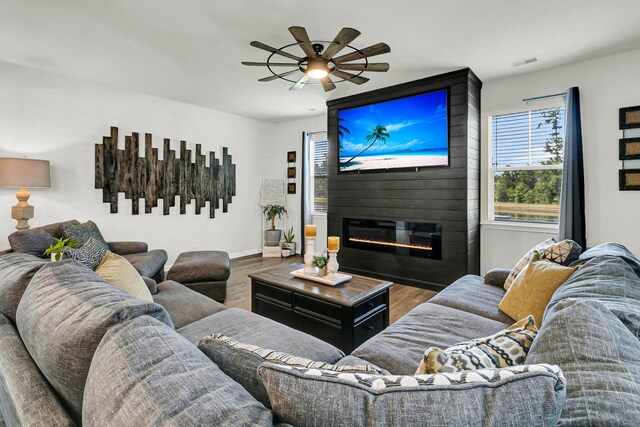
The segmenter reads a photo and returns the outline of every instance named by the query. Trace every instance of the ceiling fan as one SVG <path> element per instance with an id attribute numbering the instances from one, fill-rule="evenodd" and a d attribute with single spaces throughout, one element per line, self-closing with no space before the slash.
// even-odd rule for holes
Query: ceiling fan
<path id="1" fill-rule="evenodd" d="M 257 80 L 263 82 L 281 79 L 294 83 L 289 90 L 299 90 L 313 79 L 319 80 L 326 92 L 335 89 L 335 84 L 345 80 L 360 85 L 370 80 L 360 75 L 365 71 L 386 72 L 389 68 L 389 63 L 370 63 L 367 58 L 390 52 L 390 47 L 384 43 L 380 43 L 361 49 L 348 45 L 362 33 L 352 28 L 343 28 L 331 42 L 325 41 L 311 41 L 304 27 L 293 26 L 288 29 L 297 42 L 279 48 L 275 48 L 257 41 L 252 41 L 250 45 L 271 53 L 265 62 L 241 62 L 245 66 L 266 66 L 273 75 Z M 305 56 L 301 56 L 291 53 L 285 50 L 293 46 L 300 46 Z M 272 61 L 275 54 L 296 62 L 278 62 Z M 290 66 L 295 69 L 283 72 L 276 70 Z M 352 50 L 340 56 L 335 56 L 345 48 Z M 302 77 L 293 76 L 302 72 Z M 365 62 L 351 63 L 358 60 Z M 331 77 L 339 79 L 333 81 Z M 355 74 L 347 71 L 357 72 Z"/>

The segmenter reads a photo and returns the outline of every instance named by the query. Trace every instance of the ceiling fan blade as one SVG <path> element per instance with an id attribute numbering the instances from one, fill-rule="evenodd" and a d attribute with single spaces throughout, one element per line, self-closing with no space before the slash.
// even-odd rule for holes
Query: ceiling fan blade
<path id="1" fill-rule="evenodd" d="M 367 71 L 381 72 L 385 72 L 389 70 L 389 63 L 369 63 L 367 64 L 341 64 L 337 65 L 338 69 L 341 70 Z"/>
<path id="2" fill-rule="evenodd" d="M 300 45 L 300 46 L 308 58 L 315 58 L 316 54 L 313 47 L 306 30 L 302 27 L 297 26 L 289 27 L 289 31 Z"/>
<path id="3" fill-rule="evenodd" d="M 363 49 L 341 56 L 337 58 L 333 58 L 333 63 L 341 63 L 348 62 L 364 58 L 378 55 L 390 52 L 390 48 L 387 44 L 383 43 L 379 43 Z"/>
<path id="4" fill-rule="evenodd" d="M 262 82 L 266 82 L 270 81 L 283 77 L 285 77 L 292 74 L 297 72 L 299 70 L 295 69 L 297 70 L 294 70 L 279 74 L 270 76 L 263 78 L 259 79 L 258 81 Z"/>
<path id="5" fill-rule="evenodd" d="M 257 41 L 251 41 L 250 45 L 257 48 L 270 52 L 283 56 L 296 61 L 302 61 L 302 58 L 299 57 L 291 54 L 287 52 L 277 49 L 265 44 Z"/>
<path id="6" fill-rule="evenodd" d="M 251 62 L 243 61 L 242 64 L 248 66 L 272 66 L 293 67 L 298 67 L 298 63 L 277 63 L 257 62 Z"/>
<path id="7" fill-rule="evenodd" d="M 330 73 L 338 77 L 352 82 L 356 84 L 361 84 L 365 83 L 369 81 L 369 79 L 364 77 L 355 75 L 348 73 L 335 69 Z"/>
<path id="8" fill-rule="evenodd" d="M 291 86 L 289 90 L 297 90 L 301 89 L 310 78 L 307 74 L 305 74 L 292 86 Z"/>
<path id="9" fill-rule="evenodd" d="M 325 92 L 328 92 L 336 88 L 335 84 L 332 82 L 329 76 L 327 76 L 319 80 L 321 83 Z"/>
<path id="10" fill-rule="evenodd" d="M 338 34 L 324 52 L 321 58 L 328 60 L 332 58 L 336 54 L 339 52 L 361 34 L 359 31 L 352 28 L 344 27 Z"/>

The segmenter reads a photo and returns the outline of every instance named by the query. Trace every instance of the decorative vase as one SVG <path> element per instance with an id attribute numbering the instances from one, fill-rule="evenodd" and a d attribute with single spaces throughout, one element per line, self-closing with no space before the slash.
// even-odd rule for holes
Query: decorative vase
<path id="1" fill-rule="evenodd" d="M 265 245 L 268 246 L 278 246 L 280 242 L 282 230 L 265 230 L 264 233 L 264 237 Z"/>
<path id="2" fill-rule="evenodd" d="M 61 253 L 51 253 L 51 262 L 58 262 L 62 255 Z"/>
<path id="3" fill-rule="evenodd" d="M 290 255 L 292 256 L 296 255 L 296 242 L 292 242 L 288 244 L 290 249 Z"/>
<path id="4" fill-rule="evenodd" d="M 319 268 L 318 271 L 318 275 L 319 277 L 323 277 L 327 275 L 327 270 L 323 268 Z"/>
<path id="5" fill-rule="evenodd" d="M 281 249 L 281 251 L 282 257 L 286 257 L 284 258 L 291 256 L 291 250 L 289 249 Z"/>

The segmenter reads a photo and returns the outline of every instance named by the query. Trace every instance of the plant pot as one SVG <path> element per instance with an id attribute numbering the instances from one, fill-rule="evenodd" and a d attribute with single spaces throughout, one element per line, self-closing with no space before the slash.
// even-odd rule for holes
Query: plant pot
<path id="1" fill-rule="evenodd" d="M 319 268 L 318 271 L 318 275 L 319 277 L 323 277 L 327 275 L 327 270 L 325 269 Z"/>
<path id="2" fill-rule="evenodd" d="M 289 248 L 292 256 L 296 255 L 296 242 L 290 242 L 292 243 L 288 243 Z"/>
<path id="3" fill-rule="evenodd" d="M 60 258 L 61 260 L 62 254 L 60 253 L 51 253 L 51 262 L 55 262 L 59 261 Z"/>
<path id="4" fill-rule="evenodd" d="M 290 249 L 281 249 L 282 258 L 283 257 L 287 257 L 291 256 L 291 252 Z"/>
<path id="5" fill-rule="evenodd" d="M 264 237 L 265 245 L 268 246 L 279 246 L 282 230 L 265 230 L 264 233 Z"/>

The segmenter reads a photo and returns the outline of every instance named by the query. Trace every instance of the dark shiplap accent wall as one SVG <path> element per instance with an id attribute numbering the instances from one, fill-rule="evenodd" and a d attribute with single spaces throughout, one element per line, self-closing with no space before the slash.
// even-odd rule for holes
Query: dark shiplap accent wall
<path id="1" fill-rule="evenodd" d="M 435 289 L 441 289 L 465 274 L 480 274 L 480 233 L 479 229 L 480 181 L 480 92 L 482 83 L 469 68 L 327 102 L 328 110 L 329 171 L 328 180 L 329 203 L 328 210 L 328 234 L 342 236 L 342 218 L 383 219 L 438 223 L 443 226 L 443 246 L 442 261 L 412 257 L 401 257 L 389 254 L 342 247 L 339 256 L 340 270 L 374 276 L 400 283 Z M 450 167 L 424 168 L 414 171 L 338 174 L 337 131 L 337 110 L 443 89 L 449 89 L 449 117 Z"/>

